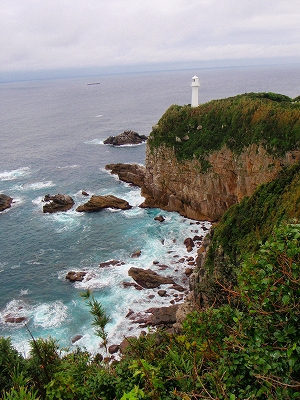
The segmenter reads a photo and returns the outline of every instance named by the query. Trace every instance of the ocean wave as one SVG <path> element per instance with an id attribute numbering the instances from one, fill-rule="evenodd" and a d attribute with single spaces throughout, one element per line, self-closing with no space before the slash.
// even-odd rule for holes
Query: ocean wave
<path id="1" fill-rule="evenodd" d="M 60 169 L 69 169 L 78 168 L 79 166 L 78 164 L 74 164 L 72 165 L 62 166 L 58 166 L 55 168 Z"/>
<path id="2" fill-rule="evenodd" d="M 0 172 L 0 180 L 3 181 L 8 181 L 20 178 L 21 177 L 28 175 L 30 172 L 30 168 L 28 167 L 23 167 L 21 168 L 9 171 L 6 171 Z"/>
<path id="3" fill-rule="evenodd" d="M 103 116 L 102 114 L 99 114 L 95 116 L 95 118 L 99 118 Z"/>
<path id="4" fill-rule="evenodd" d="M 46 188 L 55 186 L 55 184 L 51 181 L 41 181 L 37 182 L 29 183 L 18 185 L 13 186 L 12 190 L 37 190 L 44 189 Z"/>

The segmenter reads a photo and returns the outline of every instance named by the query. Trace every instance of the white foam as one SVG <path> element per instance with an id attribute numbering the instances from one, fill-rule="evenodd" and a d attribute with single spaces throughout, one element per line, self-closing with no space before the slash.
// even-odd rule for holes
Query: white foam
<path id="1" fill-rule="evenodd" d="M 103 140 L 98 139 L 94 139 L 92 140 L 83 142 L 86 144 L 90 144 L 101 145 L 105 144 L 103 142 Z"/>
<path id="2" fill-rule="evenodd" d="M 26 290 L 21 289 L 20 294 L 20 296 L 24 296 L 29 294 L 30 293 L 29 289 L 24 289 Z"/>
<path id="3" fill-rule="evenodd" d="M 28 167 L 23 167 L 21 168 L 9 171 L 0 172 L 0 180 L 4 181 L 8 181 L 12 180 L 28 175 L 30 172 L 30 168 Z"/>
<path id="4" fill-rule="evenodd" d="M 60 166 L 55 167 L 58 169 L 70 169 L 77 168 L 80 166 L 76 164 L 72 164 L 74 165 Z"/>
<path id="5" fill-rule="evenodd" d="M 24 324 L 6 322 L 6 318 L 16 318 L 25 317 L 27 320 L 30 316 L 30 309 L 26 303 L 25 304 L 22 300 L 18 300 L 12 299 L 0 313 L 0 322 L 3 324 L 16 325 L 22 327 L 23 325 Z"/>
<path id="6" fill-rule="evenodd" d="M 19 185 L 15 185 L 12 189 L 15 190 L 37 190 L 44 189 L 46 188 L 55 186 L 55 184 L 51 181 L 41 181 L 37 182 L 29 183 Z"/>
<path id="7" fill-rule="evenodd" d="M 60 301 L 54 301 L 56 302 L 40 304 L 34 308 L 33 322 L 36 327 L 50 328 L 51 327 L 59 327 L 65 319 L 66 321 L 68 308 Z"/>
<path id="8" fill-rule="evenodd" d="M 103 116 L 102 114 L 98 114 L 100 115 L 96 115 L 95 118 L 99 118 Z"/>

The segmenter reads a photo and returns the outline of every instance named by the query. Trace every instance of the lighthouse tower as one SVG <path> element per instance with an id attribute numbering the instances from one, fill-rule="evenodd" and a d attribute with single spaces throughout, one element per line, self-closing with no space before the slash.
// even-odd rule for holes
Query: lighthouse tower
<path id="1" fill-rule="evenodd" d="M 191 83 L 192 91 L 192 97 L 191 106 L 193 107 L 197 107 L 198 105 L 198 89 L 200 85 L 199 80 L 199 78 L 195 75 L 192 79 L 192 85 Z"/>

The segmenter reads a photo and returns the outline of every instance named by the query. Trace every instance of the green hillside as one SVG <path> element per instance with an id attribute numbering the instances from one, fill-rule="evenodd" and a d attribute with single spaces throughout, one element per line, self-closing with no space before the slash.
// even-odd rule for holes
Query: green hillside
<path id="1" fill-rule="evenodd" d="M 202 160 L 211 152 L 219 149 L 225 145 L 233 151 L 239 153 L 244 147 L 254 143 L 261 143 L 272 154 L 283 155 L 286 151 L 298 148 L 300 144 L 300 102 L 283 95 L 272 93 L 249 93 L 224 99 L 211 101 L 194 108 L 189 105 L 182 106 L 172 105 L 161 118 L 151 133 L 149 139 L 149 145 L 152 150 L 162 145 L 174 148 L 177 159 L 182 160 L 196 158 Z"/>

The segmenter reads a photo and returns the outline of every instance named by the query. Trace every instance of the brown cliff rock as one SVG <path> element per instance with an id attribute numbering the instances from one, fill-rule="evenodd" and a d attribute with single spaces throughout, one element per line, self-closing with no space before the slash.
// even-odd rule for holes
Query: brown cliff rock
<path id="1" fill-rule="evenodd" d="M 243 197 L 253 194 L 258 185 L 268 182 L 274 179 L 283 166 L 292 164 L 300 160 L 300 151 L 289 152 L 282 158 L 272 156 L 261 146 L 254 144 L 247 148 L 239 155 L 235 155 L 226 147 L 209 155 L 208 161 L 212 167 L 205 172 L 201 172 L 201 165 L 197 160 L 178 162 L 172 149 L 163 147 L 156 148 L 152 152 L 147 145 L 146 164 L 146 171 L 142 188 L 142 195 L 146 198 L 141 207 L 158 207 L 170 211 L 178 211 L 181 215 L 198 220 L 218 220 L 230 206 L 240 201 Z"/>

